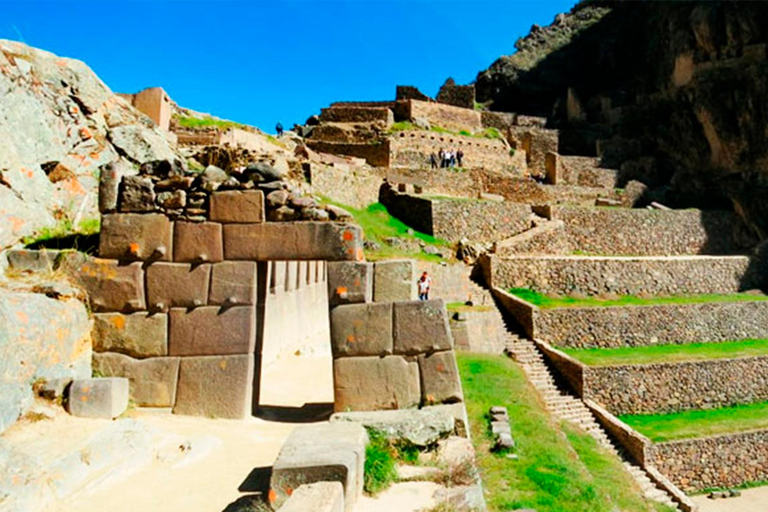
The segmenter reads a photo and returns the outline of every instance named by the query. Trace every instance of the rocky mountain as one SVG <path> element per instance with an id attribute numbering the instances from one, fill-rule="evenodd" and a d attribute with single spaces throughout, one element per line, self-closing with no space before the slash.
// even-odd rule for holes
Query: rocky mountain
<path id="1" fill-rule="evenodd" d="M 44 228 L 66 225 L 75 229 L 85 221 L 98 217 L 97 198 L 99 167 L 122 157 L 135 164 L 150 160 L 175 157 L 175 150 L 162 132 L 150 120 L 113 93 L 88 66 L 79 61 L 61 57 L 17 42 L 0 40 L 0 249 L 13 244 L 23 237 Z"/>
<path id="2" fill-rule="evenodd" d="M 607 164 L 620 166 L 625 175 L 650 185 L 652 198 L 674 206 L 733 207 L 762 239 L 768 237 L 768 206 L 763 199 L 768 191 L 768 62 L 765 48 L 768 41 L 768 4 L 761 2 L 692 1 L 688 2 L 649 2 L 595 1 L 579 3 L 570 13 L 559 15 L 550 27 L 533 27 L 530 35 L 516 42 L 517 53 L 502 57 L 477 76 L 478 102 L 488 102 L 490 109 L 548 116 L 550 126 L 561 130 L 560 152 L 564 154 L 599 154 Z"/>

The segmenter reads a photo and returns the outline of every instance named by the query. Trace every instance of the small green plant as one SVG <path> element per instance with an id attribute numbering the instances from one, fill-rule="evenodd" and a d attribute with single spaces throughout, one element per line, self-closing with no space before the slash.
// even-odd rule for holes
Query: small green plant
<path id="1" fill-rule="evenodd" d="M 30 411 L 23 415 L 22 419 L 30 423 L 35 423 L 46 420 L 50 419 L 50 417 L 42 412 Z"/>
<path id="2" fill-rule="evenodd" d="M 420 452 L 419 448 L 409 443 L 398 443 L 395 447 L 397 454 L 397 459 L 408 464 L 414 464 L 418 462 Z"/>
<path id="3" fill-rule="evenodd" d="M 459 135 L 469 136 L 473 135 L 468 131 L 464 130 L 460 130 L 462 131 L 459 131 Z"/>
<path id="4" fill-rule="evenodd" d="M 509 151 L 509 155 L 512 157 L 514 157 L 516 151 L 515 148 L 511 148 Z"/>
<path id="5" fill-rule="evenodd" d="M 222 130 L 226 130 L 230 128 L 238 128 L 248 130 L 249 127 L 245 125 L 231 121 L 222 120 L 211 117 L 199 118 L 188 116 L 177 115 L 174 118 L 178 125 L 183 128 L 193 129 L 216 128 Z"/>
<path id="6" fill-rule="evenodd" d="M 396 460 L 397 452 L 386 437 L 386 436 L 379 432 L 372 429 L 368 431 L 369 437 L 369 442 L 366 448 L 364 471 L 364 490 L 370 494 L 376 494 L 388 488 L 397 478 Z"/>

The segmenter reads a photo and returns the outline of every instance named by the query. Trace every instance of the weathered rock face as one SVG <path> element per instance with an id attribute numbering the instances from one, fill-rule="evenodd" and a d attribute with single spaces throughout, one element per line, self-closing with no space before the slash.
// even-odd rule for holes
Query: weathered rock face
<path id="1" fill-rule="evenodd" d="M 0 248 L 10 245 L 39 228 L 69 219 L 75 227 L 83 220 L 97 217 L 99 167 L 122 157 L 133 163 L 159 159 L 174 159 L 174 151 L 161 131 L 146 117 L 117 96 L 82 62 L 65 58 L 15 42 L 0 40 L 0 172 Z"/>
<path id="2" fill-rule="evenodd" d="M 768 208 L 762 199 L 768 189 L 768 140 L 765 135 L 768 118 L 768 75 L 765 64 L 768 39 L 768 4 L 757 2 L 655 2 L 584 2 L 567 15 L 560 15 L 550 27 L 532 29 L 531 35 L 518 42 L 519 53 L 501 58 L 477 77 L 478 102 L 493 100 L 492 109 L 550 115 L 550 123 L 561 130 L 560 153 L 600 154 L 605 162 L 640 173 L 637 178 L 652 187 L 650 192 L 667 205 L 712 208 L 731 204 L 763 239 L 768 235 Z"/>

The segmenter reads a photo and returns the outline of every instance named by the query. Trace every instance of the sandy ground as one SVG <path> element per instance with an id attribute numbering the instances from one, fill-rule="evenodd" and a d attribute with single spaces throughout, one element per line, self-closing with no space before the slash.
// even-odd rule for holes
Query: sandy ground
<path id="1" fill-rule="evenodd" d="M 134 416 L 152 427 L 189 439 L 192 447 L 184 456 L 175 460 L 157 460 L 119 481 L 107 482 L 92 490 L 83 492 L 47 509 L 46 512 L 137 512 L 164 512 L 173 511 L 196 512 L 221 512 L 230 503 L 259 487 L 248 478 L 255 469 L 272 465 L 285 439 L 295 427 L 296 423 L 268 421 L 256 418 L 245 420 L 218 420 L 139 411 Z M 289 357 L 280 360 L 264 370 L 262 397 L 262 404 L 290 407 L 300 407 L 307 403 L 333 402 L 332 375 L 330 358 Z M 246 481 L 244 492 L 239 490 Z M 60 431 L 56 437 L 62 440 Z M 90 428 L 99 428 L 94 423 Z"/>
<path id="2" fill-rule="evenodd" d="M 768 511 L 768 486 L 744 490 L 741 497 L 714 500 L 710 499 L 705 496 L 699 496 L 693 497 L 693 501 L 700 507 L 699 512 L 764 512 Z"/>
<path id="3" fill-rule="evenodd" d="M 355 512 L 414 512 L 430 508 L 436 505 L 433 495 L 441 486 L 431 482 L 407 482 L 394 485 L 376 497 L 363 496 L 356 505 Z"/>

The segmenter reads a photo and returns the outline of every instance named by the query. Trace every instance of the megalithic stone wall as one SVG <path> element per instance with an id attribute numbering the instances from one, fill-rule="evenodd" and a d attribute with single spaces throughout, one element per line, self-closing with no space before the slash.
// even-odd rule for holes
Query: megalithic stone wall
<path id="1" fill-rule="evenodd" d="M 328 286 L 332 305 L 336 306 L 331 312 L 331 334 L 334 363 L 335 411 L 375 410 L 414 408 L 435 404 L 463 402 L 463 397 L 445 303 L 441 300 L 414 301 L 416 276 L 414 260 L 394 260 L 372 264 L 348 262 L 330 262 Z"/>
<path id="2" fill-rule="evenodd" d="M 328 222 L 265 222 L 263 191 L 255 190 L 208 191 L 205 187 L 197 188 L 198 200 L 195 211 L 167 209 L 141 197 L 151 186 L 184 187 L 195 181 L 191 178 L 144 175 L 139 187 L 132 181 L 103 184 L 102 189 L 114 189 L 117 200 L 104 205 L 98 259 L 75 253 L 65 256 L 63 266 L 86 290 L 95 317 L 94 342 L 96 349 L 93 366 L 102 375 L 126 376 L 131 380 L 131 396 L 138 406 L 171 407 L 175 413 L 239 419 L 251 415 L 264 336 L 292 338 L 285 343 L 301 345 L 279 320 L 282 312 L 294 316 L 302 309 L 307 322 L 325 326 L 327 343 L 326 263 L 314 260 L 356 260 L 362 258 L 361 232 L 358 226 Z M 260 282 L 264 293 L 259 295 Z"/>

